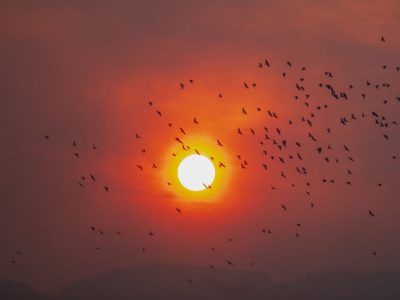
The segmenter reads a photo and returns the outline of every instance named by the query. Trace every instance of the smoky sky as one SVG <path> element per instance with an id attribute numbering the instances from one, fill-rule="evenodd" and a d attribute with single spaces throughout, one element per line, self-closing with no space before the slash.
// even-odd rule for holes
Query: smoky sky
<path id="1" fill-rule="evenodd" d="M 306 273 L 333 270 L 365 271 L 399 270 L 399 156 L 399 119 L 400 103 L 396 99 L 400 94 L 398 65 L 400 5 L 395 1 L 180 1 L 3 1 L 0 5 L 0 133 L 1 139 L 0 276 L 19 279 L 43 290 L 55 291 L 70 282 L 112 269 L 147 263 L 180 263 L 203 266 L 211 264 L 225 266 L 227 258 L 235 262 L 234 268 L 267 272 L 276 280 L 290 280 Z M 151 168 L 153 161 L 161 168 L 168 160 L 180 126 L 189 134 L 196 133 L 224 141 L 224 149 L 231 157 L 231 177 L 217 202 L 191 203 L 177 196 L 159 171 Z M 263 156 L 258 141 L 264 140 L 263 127 L 280 128 L 289 143 L 288 154 L 296 155 L 295 141 L 300 141 L 308 178 L 296 176 L 293 165 L 284 180 L 280 175 L 282 165 Z M 317 84 L 329 82 L 339 90 L 347 90 L 350 83 L 354 86 L 347 101 L 337 101 Z M 295 82 L 302 77 L 310 100 L 295 101 Z M 371 114 L 374 110 L 390 124 L 388 128 L 377 127 Z M 248 159 L 249 167 L 244 172 L 237 162 L 237 153 Z M 311 128 L 301 122 L 301 117 L 311 118 L 310 113 L 316 114 Z M 340 122 L 341 117 L 351 118 L 352 113 L 357 119 L 344 126 Z M 267 117 L 267 109 L 280 115 L 276 121 Z M 247 91 L 242 82 L 257 83 L 257 87 Z M 332 159 L 339 158 L 339 164 L 323 161 L 325 153 Z M 267 57 L 272 68 L 257 68 Z M 104 236 L 91 232 L 90 225 L 102 229 Z M 269 146 L 265 149 L 277 158 L 280 154 Z M 311 132 L 319 139 L 315 144 L 307 137 Z M 268 237 L 261 232 L 268 227 L 274 232 Z M 318 157 L 316 150 L 320 145 L 326 152 Z M 271 166 L 266 173 L 261 167 L 264 161 Z M 322 179 L 335 179 L 335 184 L 323 183 Z M 89 174 L 96 174 L 96 183 L 90 182 Z M 326 70 L 334 74 L 333 79 L 325 78 Z M 317 110 L 316 106 L 328 104 L 328 109 Z M 144 165 L 144 172 L 137 171 L 136 164 Z M 83 175 L 86 179 L 83 188 L 78 185 Z M 192 124 L 193 116 L 199 120 L 199 127 Z M 236 134 L 239 127 L 245 132 L 243 137 Z M 160 110 L 164 115 L 159 118 L 153 109 Z M 182 91 L 178 85 L 185 81 L 186 88 Z M 242 107 L 247 109 L 247 117 L 241 113 Z M 390 88 L 381 87 L 383 83 L 390 83 Z M 284 213 L 281 203 L 289 207 Z M 377 216 L 369 217 L 369 209 Z"/>

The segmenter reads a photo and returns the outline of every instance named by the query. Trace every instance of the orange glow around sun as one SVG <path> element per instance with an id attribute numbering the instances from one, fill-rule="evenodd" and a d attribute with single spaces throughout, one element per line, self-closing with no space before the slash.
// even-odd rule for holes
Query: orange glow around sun
<path id="1" fill-rule="evenodd" d="M 183 201 L 212 202 L 217 201 L 226 189 L 229 180 L 232 175 L 233 169 L 231 165 L 231 161 L 229 156 L 223 148 L 217 145 L 217 142 L 206 136 L 188 136 L 182 139 L 183 144 L 177 141 L 168 150 L 165 158 L 161 182 L 164 183 L 166 189 L 175 193 L 177 197 Z M 200 191 L 191 191 L 183 186 L 178 177 L 178 168 L 182 160 L 189 156 L 195 154 L 205 156 L 213 163 L 215 170 L 215 177 L 210 187 Z"/>

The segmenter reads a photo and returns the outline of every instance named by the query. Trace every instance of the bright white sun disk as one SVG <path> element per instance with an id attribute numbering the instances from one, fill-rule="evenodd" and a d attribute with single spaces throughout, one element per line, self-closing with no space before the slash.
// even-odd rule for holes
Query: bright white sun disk
<path id="1" fill-rule="evenodd" d="M 204 190 L 211 185 L 214 180 L 215 176 L 215 169 L 213 164 L 207 157 L 200 155 L 190 155 L 182 160 L 178 168 L 178 177 L 181 184 L 186 188 L 192 191 L 200 191 Z"/>

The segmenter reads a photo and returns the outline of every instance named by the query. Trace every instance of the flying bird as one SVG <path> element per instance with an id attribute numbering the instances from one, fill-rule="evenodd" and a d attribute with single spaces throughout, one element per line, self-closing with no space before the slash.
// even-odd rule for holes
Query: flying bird
<path id="1" fill-rule="evenodd" d="M 232 261 L 228 260 L 226 260 L 226 262 L 228 265 L 233 266 L 234 265 Z"/>

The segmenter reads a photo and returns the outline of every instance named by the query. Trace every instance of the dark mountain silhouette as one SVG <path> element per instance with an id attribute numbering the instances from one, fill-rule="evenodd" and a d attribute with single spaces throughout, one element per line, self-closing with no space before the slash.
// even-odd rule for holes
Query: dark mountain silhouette
<path id="1" fill-rule="evenodd" d="M 276 283 L 270 280 L 266 273 L 250 272 L 245 271 L 203 267 L 172 265 L 152 265 L 136 267 L 122 270 L 117 270 L 85 280 L 77 282 L 67 287 L 60 295 L 60 300 L 116 299 L 120 300 L 131 299 L 191 299 L 195 300 L 214 299 L 244 299 L 303 300 L 322 299 L 326 300 L 335 299 L 369 300 L 374 299 L 400 299 L 400 272 L 381 272 L 362 274 L 347 272 L 332 272 L 310 275 L 290 283 Z"/>
<path id="2" fill-rule="evenodd" d="M 339 271 L 308 275 L 298 280 L 287 283 L 276 283 L 269 279 L 266 273 L 224 269 L 176 265 L 148 265 L 113 271 L 90 278 L 78 281 L 66 287 L 57 297 L 53 298 L 37 292 L 23 284 L 7 281 L 0 283 L 0 299 L 11 300 L 107 300 L 111 299 L 120 300 L 134 299 L 149 300 L 166 299 L 214 300 L 258 299 L 285 300 L 332 300 L 336 299 L 367 300 L 396 300 L 400 299 L 400 272 L 390 272 L 356 273 Z"/>
<path id="3" fill-rule="evenodd" d="M 55 300 L 55 299 L 30 287 L 26 284 L 7 279 L 0 282 L 0 299 L 3 300 Z"/>

